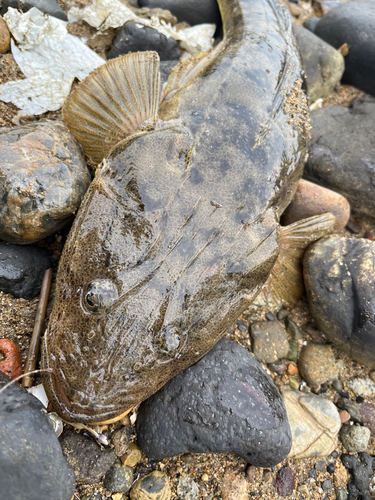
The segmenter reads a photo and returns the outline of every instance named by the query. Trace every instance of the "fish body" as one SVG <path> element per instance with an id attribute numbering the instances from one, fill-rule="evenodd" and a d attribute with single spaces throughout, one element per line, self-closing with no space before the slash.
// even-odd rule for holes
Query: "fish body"
<path id="1" fill-rule="evenodd" d="M 290 201 L 302 172 L 307 136 L 303 123 L 306 102 L 300 86 L 300 62 L 291 32 L 290 18 L 276 0 L 219 0 L 224 32 L 223 44 L 203 66 L 198 76 L 190 80 L 161 105 L 159 114 L 164 126 L 151 131 L 141 131 L 121 141 L 104 161 L 85 197 L 69 235 L 59 266 L 55 301 L 44 343 L 43 366 L 53 369 L 54 375 L 44 374 L 43 379 L 47 394 L 56 411 L 66 420 L 93 423 L 115 418 L 154 393 L 171 378 L 207 353 L 252 301 L 266 280 L 280 251 L 279 216 Z"/>

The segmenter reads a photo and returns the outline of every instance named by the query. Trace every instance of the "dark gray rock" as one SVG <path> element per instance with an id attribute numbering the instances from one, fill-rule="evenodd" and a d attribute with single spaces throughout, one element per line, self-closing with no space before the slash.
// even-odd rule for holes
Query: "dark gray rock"
<path id="1" fill-rule="evenodd" d="M 37 8 L 44 13 L 60 19 L 66 21 L 68 20 L 66 15 L 58 3 L 54 0 L 3 0 L 1 10 L 0 12 L 2 16 L 7 12 L 9 7 L 10 7 L 26 12 L 33 7 Z"/>
<path id="2" fill-rule="evenodd" d="M 129 491 L 132 485 L 133 481 L 133 468 L 128 466 L 122 466 L 120 461 L 116 459 L 116 461 L 110 468 L 106 473 L 103 484 L 106 489 L 113 492 L 125 493 Z"/>
<path id="3" fill-rule="evenodd" d="M 250 328 L 252 341 L 252 351 L 258 361 L 268 363 L 273 363 L 287 355 L 289 350 L 289 343 L 285 333 L 278 321 L 268 321 L 264 322 L 258 321 L 252 323 Z"/>
<path id="4" fill-rule="evenodd" d="M 360 405 L 357 403 L 349 399 L 344 398 L 340 398 L 336 403 L 336 405 L 339 409 L 344 410 L 348 412 L 350 416 L 352 421 L 358 423 L 362 421 L 360 410 Z"/>
<path id="5" fill-rule="evenodd" d="M 375 364 L 375 276 L 373 271 L 375 264 L 375 242 L 365 239 L 331 236 L 322 239 L 310 247 L 305 254 L 304 261 L 304 278 L 310 311 L 317 326 L 336 347 L 342 350 L 361 363 L 374 368 Z"/>
<path id="6" fill-rule="evenodd" d="M 168 60 L 178 60 L 180 56 L 180 50 L 177 41 L 170 37 L 167 37 L 155 29 L 145 26 L 140 26 L 139 24 L 130 21 L 125 24 L 117 33 L 112 43 L 111 47 L 107 52 L 107 58 L 110 59 L 132 52 L 145 51 L 149 50 L 158 52 L 161 61 Z"/>
<path id="7" fill-rule="evenodd" d="M 331 94 L 334 88 L 341 79 L 345 68 L 343 56 L 330 45 L 305 28 L 294 24 L 293 29 L 300 51 L 303 67 L 305 71 L 307 87 L 307 95 L 311 103 L 320 98 L 326 97 Z"/>
<path id="8" fill-rule="evenodd" d="M 177 17 L 179 22 L 185 21 L 191 25 L 206 23 L 214 23 L 218 25 L 221 19 L 220 14 L 216 0 L 138 0 L 139 7 L 142 7 L 157 8 L 157 7 L 168 10 Z"/>
<path id="9" fill-rule="evenodd" d="M 138 444 L 147 456 L 158 460 L 183 453 L 187 451 L 198 453 L 211 452 L 235 452 L 254 466 L 269 467 L 277 464 L 287 456 L 291 447 L 291 434 L 284 404 L 278 390 L 261 366 L 248 351 L 234 342 L 224 338 L 201 360 L 168 382 L 160 391 L 140 405 L 137 421 Z"/>
<path id="10" fill-rule="evenodd" d="M 116 460 L 116 455 L 113 449 L 102 450 L 96 442 L 91 438 L 82 434 L 78 434 L 70 428 L 65 428 L 63 433 L 59 439 L 62 450 L 68 462 L 73 468 L 77 480 L 89 484 L 97 484 Z"/>
<path id="11" fill-rule="evenodd" d="M 44 121 L 7 129 L 1 129 L 0 134 L 0 238 L 11 243 L 24 244 L 35 242 L 59 230 L 73 218 L 91 181 L 91 177 L 83 158 L 80 147 L 68 130 L 64 123 L 55 121 Z"/>
<path id="12" fill-rule="evenodd" d="M 370 96 L 364 96 L 354 102 L 352 108 L 340 106 L 327 107 L 311 112 L 312 137 L 309 155 L 304 172 L 304 178 L 340 193 L 346 197 L 350 204 L 353 213 L 375 217 L 375 135 L 373 131 L 375 119 L 375 99 Z"/>
<path id="13" fill-rule="evenodd" d="M 5 242 L 0 242 L 0 290 L 6 293 L 12 294 L 16 298 L 32 299 L 39 295 L 45 271 L 52 266 L 50 258 L 47 251 L 41 248 L 32 246 L 20 246 L 9 244 Z"/>
<path id="14" fill-rule="evenodd" d="M 179 61 L 160 61 L 160 67 L 161 85 L 163 86 L 168 80 L 173 68 L 175 67 L 178 62 Z"/>
<path id="15" fill-rule="evenodd" d="M 375 96 L 375 5 L 373 1 L 362 1 L 342 5 L 332 10 L 325 15 L 316 26 L 314 33 L 318 36 L 337 49 L 346 42 L 349 47 L 349 52 L 345 57 L 345 72 L 343 78 L 343 82 L 353 85 Z"/>
<path id="16" fill-rule="evenodd" d="M 71 500 L 74 490 L 74 473 L 69 467 L 64 458 L 51 422 L 39 400 L 20 387 L 17 383 L 12 384 L 0 394 L 0 497 L 9 500 Z M 11 380 L 0 371 L 0 389 Z"/>
<path id="17" fill-rule="evenodd" d="M 320 19 L 319 17 L 312 17 L 308 19 L 303 23 L 303 27 L 307 29 L 313 33 Z"/>
<path id="18" fill-rule="evenodd" d="M 373 468 L 375 465 L 375 459 L 366 453 L 359 453 L 358 456 L 345 454 L 341 455 L 341 460 L 343 464 L 350 472 L 353 476 L 355 489 L 362 495 L 361 499 L 365 500 L 366 498 L 370 499 L 371 497 L 369 490 L 369 482 L 373 474 Z M 349 498 L 354 500 L 357 496 L 350 496 L 351 490 L 355 493 L 354 489 L 348 487 L 349 494 Z"/>

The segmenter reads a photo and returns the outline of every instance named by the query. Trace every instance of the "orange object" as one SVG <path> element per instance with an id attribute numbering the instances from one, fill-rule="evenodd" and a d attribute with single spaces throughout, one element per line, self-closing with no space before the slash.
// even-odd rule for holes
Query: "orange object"
<path id="1" fill-rule="evenodd" d="M 291 363 L 288 365 L 287 372 L 289 375 L 296 375 L 298 374 L 298 370 L 297 366 L 293 363 Z"/>
<path id="2" fill-rule="evenodd" d="M 18 346 L 13 342 L 7 339 L 0 339 L 0 352 L 5 356 L 4 360 L 0 362 L 0 370 L 11 378 L 15 378 L 22 375 L 22 364 L 20 352 Z"/>

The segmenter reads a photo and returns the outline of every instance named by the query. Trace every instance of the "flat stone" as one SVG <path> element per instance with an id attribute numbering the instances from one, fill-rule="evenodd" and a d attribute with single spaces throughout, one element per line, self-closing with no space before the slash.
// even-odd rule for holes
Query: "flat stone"
<path id="1" fill-rule="evenodd" d="M 373 124 L 375 120 L 375 98 L 366 95 L 355 100 L 350 108 L 341 106 L 332 106 L 319 109 L 310 113 L 312 129 L 309 156 L 304 168 L 304 178 L 337 192 L 344 196 L 350 204 L 351 210 L 354 214 L 375 217 L 375 140 L 373 132 Z"/>
<path id="2" fill-rule="evenodd" d="M 375 95 L 375 32 L 374 28 L 375 22 L 375 6 L 373 1 L 360 1 L 339 6 L 326 14 L 317 25 L 314 31 L 315 34 L 337 49 L 345 43 L 349 45 L 349 51 L 345 58 L 345 72 L 343 78 L 343 82 L 359 88 L 370 94 Z"/>
<path id="3" fill-rule="evenodd" d="M 106 489 L 112 492 L 127 493 L 132 486 L 133 482 L 133 468 L 129 466 L 123 466 L 118 459 L 110 468 L 106 473 L 103 484 Z"/>
<path id="4" fill-rule="evenodd" d="M 375 313 L 375 276 L 373 272 L 375 264 L 375 242 L 365 239 L 332 236 L 323 238 L 308 248 L 304 257 L 304 278 L 309 306 L 311 314 L 317 326 L 334 345 L 345 352 L 355 360 L 372 368 L 375 368 L 375 324 L 373 320 Z"/>
<path id="5" fill-rule="evenodd" d="M 60 444 L 67 461 L 74 470 L 77 481 L 80 481 L 86 484 L 94 484 L 99 483 L 102 478 L 106 473 L 116 459 L 116 455 L 113 449 L 101 450 L 100 446 L 91 438 L 82 434 L 78 434 L 70 428 L 65 428 L 63 433 L 60 438 Z"/>
<path id="6" fill-rule="evenodd" d="M 72 220 L 91 181 L 91 177 L 83 158 L 79 145 L 62 122 L 52 121 L 44 121 L 0 131 L 0 238 L 11 243 L 24 244 L 36 242 L 55 232 Z"/>
<path id="7" fill-rule="evenodd" d="M 298 182 L 297 189 L 292 201 L 283 214 L 281 220 L 282 225 L 289 225 L 300 220 L 310 217 L 323 214 L 329 212 L 333 214 L 336 218 L 336 224 L 333 230 L 338 232 L 342 231 L 348 222 L 350 215 L 350 206 L 345 197 L 333 191 L 303 179 Z"/>
<path id="8" fill-rule="evenodd" d="M 337 50 L 310 31 L 304 27 L 293 24 L 293 30 L 300 50 L 303 67 L 305 71 L 307 87 L 307 94 L 310 103 L 314 103 L 317 99 L 326 97 L 332 93 L 335 87 L 340 81 L 345 69 L 344 58 Z"/>
<path id="9" fill-rule="evenodd" d="M 352 452 L 362 452 L 366 451 L 370 438 L 370 430 L 366 427 L 347 424 L 344 424 L 340 432 L 340 439 L 347 451 Z"/>
<path id="10" fill-rule="evenodd" d="M 222 481 L 221 488 L 221 494 L 222 500 L 249 500 L 249 484 L 247 480 L 243 477 L 238 475 L 231 471 L 232 472 L 226 473 Z"/>
<path id="11" fill-rule="evenodd" d="M 27 245 L 27 246 L 12 245 L 5 242 L 0 242 L 0 290 L 6 293 L 10 293 L 15 297 L 30 300 L 39 295 L 45 271 L 53 266 L 47 250 L 37 247 Z"/>
<path id="12" fill-rule="evenodd" d="M 177 17 L 179 22 L 185 21 L 191 25 L 206 23 L 211 23 L 220 24 L 221 22 L 220 14 L 216 0 L 138 0 L 139 7 L 145 7 L 154 8 L 158 7 L 169 10 L 173 15 Z"/>
<path id="13" fill-rule="evenodd" d="M 252 350 L 258 361 L 268 363 L 273 363 L 287 355 L 289 350 L 289 343 L 285 333 L 278 321 L 268 321 L 264 322 L 256 322 L 252 323 L 250 328 L 252 341 Z"/>
<path id="14" fill-rule="evenodd" d="M 330 345 L 317 344 L 310 342 L 301 349 L 298 360 L 298 368 L 302 376 L 310 387 L 317 388 L 323 383 L 332 381 L 338 377 L 338 370 L 335 361 L 334 351 Z"/>
<path id="15" fill-rule="evenodd" d="M 278 472 L 275 480 L 274 485 L 279 495 L 282 497 L 291 496 L 295 488 L 295 477 L 292 469 L 288 466 L 283 466 Z"/>
<path id="16" fill-rule="evenodd" d="M 180 54 L 179 46 L 177 41 L 171 37 L 167 37 L 155 29 L 147 26 L 141 26 L 135 22 L 129 21 L 123 27 L 118 30 L 111 47 L 106 54 L 108 59 L 112 59 L 130 52 L 151 51 L 156 51 L 159 55 L 161 61 L 171 60 L 175 60 L 177 65 Z"/>
<path id="17" fill-rule="evenodd" d="M 171 490 L 169 481 L 168 476 L 164 473 L 160 471 L 153 471 L 153 472 L 144 477 L 136 482 L 132 488 L 130 492 L 130 500 L 169 500 L 171 497 Z"/>
<path id="18" fill-rule="evenodd" d="M 202 359 L 172 379 L 159 391 L 140 405 L 137 421 L 137 440 L 142 451 L 149 457 L 157 460 L 187 452 L 204 453 L 212 452 L 221 453 L 230 451 L 236 453 L 253 465 L 268 467 L 275 465 L 284 459 L 289 452 L 291 444 L 290 430 L 284 405 L 278 389 L 253 356 L 244 348 L 229 339 L 224 338 Z"/>
<path id="19" fill-rule="evenodd" d="M 180 478 L 177 484 L 177 496 L 182 500 L 195 500 L 199 498 L 199 489 L 194 479 L 190 476 L 186 475 L 181 477 Z"/>
<path id="20" fill-rule="evenodd" d="M 40 401 L 15 383 L 0 394 L 0 427 L 1 431 L 0 462 L 0 479 L 1 491 L 0 496 L 7 500 L 39 500 L 43 499 L 66 500 L 71 500 L 75 486 L 74 473 L 67 463 L 63 455 L 53 427 L 44 407 Z M 12 380 L 0 372 L 0 389 Z"/>
<path id="21" fill-rule="evenodd" d="M 288 456 L 291 459 L 296 459 L 328 456 L 337 447 L 337 436 L 340 429 L 341 423 L 339 414 L 334 404 L 328 400 L 314 394 L 303 393 L 287 389 L 282 389 L 282 394 L 287 411 L 288 418 L 292 433 L 292 448 Z"/>

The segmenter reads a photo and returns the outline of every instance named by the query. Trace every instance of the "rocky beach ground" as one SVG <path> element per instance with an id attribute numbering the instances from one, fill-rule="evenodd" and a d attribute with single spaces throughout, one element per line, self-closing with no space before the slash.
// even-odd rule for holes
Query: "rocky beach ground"
<path id="1" fill-rule="evenodd" d="M 137 432 L 144 433 L 139 441 L 150 439 L 155 450 L 160 449 L 163 443 L 143 430 L 141 417 L 146 407 L 137 408 L 122 420 L 95 430 L 107 437 L 108 445 L 101 444 L 84 430 L 78 431 L 66 424 L 59 439 L 64 457 L 75 472 L 76 483 L 73 498 L 77 500 L 166 500 L 178 498 L 182 500 L 245 500 L 249 498 L 268 500 L 280 498 L 322 500 L 375 499 L 375 336 L 373 303 L 375 216 L 373 199 L 375 191 L 375 156 L 373 126 L 375 115 L 375 98 L 369 95 L 369 80 L 375 89 L 373 66 L 367 73 L 355 68 L 350 71 L 366 75 L 364 84 L 347 73 L 348 64 L 342 40 L 329 42 L 338 50 L 322 45 L 324 26 L 320 26 L 319 42 L 315 46 L 310 30 L 305 37 L 308 42 L 304 60 L 310 94 L 312 137 L 304 178 L 346 196 L 352 210 L 349 221 L 334 235 L 350 239 L 350 245 L 362 244 L 356 266 L 348 261 L 349 249 L 338 253 L 339 241 L 332 241 L 332 251 L 321 258 L 321 247 L 315 246 L 312 258 L 322 259 L 308 272 L 307 256 L 305 262 L 305 281 L 308 291 L 291 307 L 251 306 L 227 332 L 226 337 L 256 356 L 266 373 L 287 400 L 288 419 L 306 423 L 303 433 L 292 425 L 293 454 L 276 465 L 256 466 L 233 453 L 196 453 L 191 451 L 197 444 L 181 442 L 187 449 L 173 458 L 148 459 L 138 446 Z M 32 244 L 48 253 L 50 261 L 43 264 L 37 278 L 28 274 L 17 277 L 17 262 L 10 264 L 8 258 L 0 259 L 0 271 L 4 276 L 0 298 L 1 337 L 12 341 L 19 347 L 23 365 L 27 357 L 39 299 L 39 291 L 44 270 L 51 265 L 54 271 L 45 327 L 53 305 L 57 267 L 69 229 L 69 224 Z M 350 14 L 337 14 L 340 23 L 353 12 L 361 11 L 361 2 L 309 1 L 281 1 L 289 8 L 295 24 L 301 26 L 316 16 L 334 16 L 334 10 L 344 3 Z M 117 30 L 110 28 L 98 36 L 97 30 L 84 21 L 77 21 L 69 24 L 68 32 L 83 38 L 102 57 L 112 44 Z M 365 341 L 351 348 L 357 360 L 333 343 L 329 335 L 347 314 L 352 328 L 346 338 L 356 338 L 354 314 L 361 329 L 368 319 Z M 61 120 L 61 111 L 50 111 L 42 115 L 17 118 L 18 108 L 13 104 L 0 101 L 0 125 L 6 129 L 36 122 L 40 119 Z M 161 403 L 152 401 L 147 409 L 155 426 L 164 424 L 163 435 L 169 431 L 178 437 L 186 434 L 177 418 L 166 416 Z M 0 56 L 0 85 L 24 78 L 12 54 L 7 48 Z M 325 279 L 333 276 L 339 266 L 353 278 L 345 290 L 345 280 L 337 270 L 337 281 L 323 282 L 321 298 L 318 289 L 317 269 Z M 190 410 L 193 419 L 201 414 L 199 398 L 178 403 Z M 208 451 L 226 444 L 207 442 L 206 435 L 201 439 Z M 170 54 L 177 48 L 162 44 L 159 37 L 154 43 Z M 338 306 L 331 292 L 342 298 L 343 310 L 337 315 Z M 367 61 L 375 61 L 374 47 L 367 47 Z M 345 202 L 335 200 L 334 204 L 343 214 Z M 375 23 L 374 8 L 370 4 L 368 16 Z M 332 267 L 325 271 L 332 252 L 334 257 Z M 319 195 L 306 193 L 306 199 L 315 200 Z M 37 498 L 33 492 L 16 498 Z M 296 31 L 297 40 L 304 39 L 304 32 Z M 33 385 L 41 384 L 40 376 L 36 374 Z M 316 202 L 313 215 L 322 214 Z M 141 4 L 137 8 L 154 6 L 153 2 Z M 26 281 L 30 291 L 19 291 Z M 20 263 L 20 267 L 36 267 L 31 263 Z M 72 6 L 66 2 L 61 4 L 65 11 Z M 43 491 L 37 491 L 39 500 L 44 500 Z M 259 430 L 267 436 L 267 424 Z M 354 39 L 349 45 L 359 51 Z M 7 439 L 12 444 L 11 425 Z M 16 277 L 9 285 L 11 270 Z M 27 475 L 28 464 L 26 458 L 23 467 Z M 81 8 L 91 3 L 85 1 L 78 4 Z M 205 13 L 215 18 L 216 10 Z M 190 383 L 181 378 L 181 387 Z M 87 161 L 88 166 L 93 172 L 93 162 Z M 252 426 L 262 418 L 256 415 Z M 203 373 L 210 369 L 200 365 Z M 238 403 L 237 414 L 243 410 Z"/>

